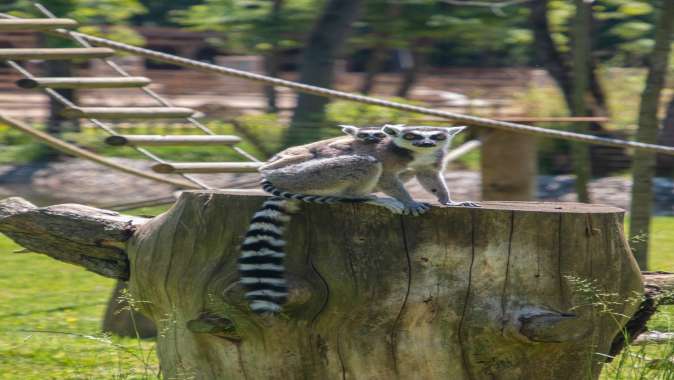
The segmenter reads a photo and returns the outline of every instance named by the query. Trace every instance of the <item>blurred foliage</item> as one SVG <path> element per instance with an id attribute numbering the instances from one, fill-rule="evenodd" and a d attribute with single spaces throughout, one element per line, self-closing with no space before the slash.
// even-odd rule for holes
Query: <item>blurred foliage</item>
<path id="1" fill-rule="evenodd" d="M 143 44 L 143 38 L 132 29 L 126 26 L 131 18 L 147 11 L 139 0 L 45 0 L 40 2 L 43 5 L 58 17 L 72 18 L 81 23 L 80 32 L 91 34 L 137 45 Z M 0 11 L 5 12 L 21 17 L 35 17 L 42 18 L 46 17 L 33 4 L 31 0 L 11 0 L 5 4 L 0 5 Z M 71 46 L 70 42 L 62 38 L 48 37 L 46 40 L 50 46 L 55 47 Z"/>
<path id="2" fill-rule="evenodd" d="M 313 20 L 318 12 L 321 1 L 315 0 L 280 0 L 280 9 L 278 15 L 273 15 L 274 1 L 264 0 L 250 0 L 246 1 L 232 0 L 206 0 L 200 4 L 193 5 L 187 9 L 171 12 L 171 19 L 181 25 L 197 30 L 223 32 L 223 38 L 213 41 L 216 45 L 225 46 L 228 51 L 240 54 L 264 53 L 270 50 L 276 43 L 282 49 L 295 48 L 301 46 L 301 38 L 311 28 Z"/>

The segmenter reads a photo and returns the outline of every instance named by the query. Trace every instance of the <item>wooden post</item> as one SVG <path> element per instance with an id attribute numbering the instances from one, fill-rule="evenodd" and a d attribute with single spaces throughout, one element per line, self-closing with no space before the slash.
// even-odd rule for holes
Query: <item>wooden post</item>
<path id="1" fill-rule="evenodd" d="M 481 153 L 482 200 L 528 201 L 534 200 L 536 196 L 537 162 L 536 138 L 530 135 L 520 134 L 499 130 L 491 130 L 484 133 Z"/>
<path id="2" fill-rule="evenodd" d="M 283 314 L 277 317 L 262 317 L 250 314 L 237 281 L 238 248 L 252 215 L 266 197 L 242 192 L 200 191 L 183 193 L 171 210 L 150 220 L 129 220 L 130 237 L 117 236 L 118 242 L 106 241 L 125 250 L 130 268 L 129 289 L 148 316 L 158 324 L 157 351 L 164 377 L 173 378 L 185 373 L 200 379 L 485 379 L 597 379 L 604 354 L 626 320 L 638 307 L 644 286 L 622 231 L 622 210 L 606 206 L 564 203 L 486 202 L 481 209 L 436 207 L 421 217 L 396 216 L 380 208 L 367 205 L 305 205 L 292 217 L 287 234 L 287 276 L 292 290 Z M 0 202 L 0 231 L 32 249 L 49 254 L 57 245 L 38 246 L 40 241 L 55 242 L 54 235 L 80 235 L 57 227 L 60 222 L 75 227 L 79 218 L 107 213 L 102 210 L 55 206 L 51 210 L 70 209 L 69 220 L 53 219 L 54 211 L 25 210 L 8 202 Z M 97 229 L 85 236 L 87 241 L 111 233 Z M 115 223 L 125 218 L 115 213 L 107 215 Z M 79 254 L 95 255 L 94 248 Z"/>

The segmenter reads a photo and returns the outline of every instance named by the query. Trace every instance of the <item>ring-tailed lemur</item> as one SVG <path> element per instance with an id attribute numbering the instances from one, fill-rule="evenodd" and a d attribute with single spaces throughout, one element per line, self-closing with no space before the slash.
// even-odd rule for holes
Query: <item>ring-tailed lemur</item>
<path id="1" fill-rule="evenodd" d="M 264 202 L 253 218 L 243 243 L 239 260 L 240 282 L 246 289 L 246 296 L 253 311 L 262 314 L 279 312 L 288 295 L 283 266 L 284 250 L 283 231 L 289 219 L 290 200 L 318 203 L 369 203 L 385 207 L 395 213 L 418 215 L 428 211 L 429 205 L 414 201 L 404 187 L 398 175 L 411 167 L 425 189 L 435 194 L 440 202 L 447 205 L 477 206 L 470 202 L 451 202 L 443 176 L 439 173 L 444 167 L 443 160 L 452 137 L 465 127 L 445 128 L 407 127 L 400 125 L 386 125 L 380 130 L 389 136 L 374 143 L 347 136 L 324 140 L 301 146 L 286 149 L 273 157 L 259 169 L 263 177 L 262 188 L 275 196 Z M 395 199 L 379 198 L 369 195 L 377 188 Z M 344 126 L 346 133 L 353 132 L 352 127 Z"/>

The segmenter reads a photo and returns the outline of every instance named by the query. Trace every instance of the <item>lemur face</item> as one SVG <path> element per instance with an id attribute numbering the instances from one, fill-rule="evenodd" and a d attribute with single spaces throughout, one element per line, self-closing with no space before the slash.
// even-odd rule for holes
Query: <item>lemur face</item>
<path id="1" fill-rule="evenodd" d="M 447 128 L 415 126 L 406 127 L 403 125 L 386 125 L 380 130 L 393 138 L 394 143 L 400 147 L 415 151 L 432 151 L 447 146 L 453 137 L 467 127 L 451 127 Z"/>
<path id="2" fill-rule="evenodd" d="M 353 126 L 341 125 L 343 132 L 352 136 L 356 139 L 364 142 L 370 144 L 375 144 L 380 142 L 388 136 L 383 132 L 382 133 L 381 128 L 375 127 L 366 127 L 360 128 Z"/>

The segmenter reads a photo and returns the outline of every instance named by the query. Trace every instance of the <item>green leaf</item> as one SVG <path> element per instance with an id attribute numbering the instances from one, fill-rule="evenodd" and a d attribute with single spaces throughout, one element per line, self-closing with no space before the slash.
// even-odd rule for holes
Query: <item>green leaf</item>
<path id="1" fill-rule="evenodd" d="M 653 8 L 650 4 L 643 2 L 630 2 L 620 6 L 617 11 L 629 16 L 637 16 L 649 14 L 653 12 Z"/>

